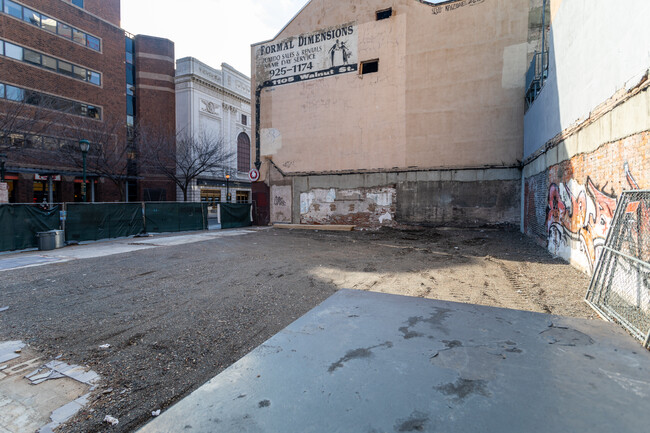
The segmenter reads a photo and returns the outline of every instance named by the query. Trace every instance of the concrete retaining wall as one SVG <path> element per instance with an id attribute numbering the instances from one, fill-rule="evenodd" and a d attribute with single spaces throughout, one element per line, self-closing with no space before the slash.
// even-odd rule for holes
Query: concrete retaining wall
<path id="1" fill-rule="evenodd" d="M 354 224 L 364 227 L 377 227 L 399 223 L 444 226 L 479 226 L 489 224 L 520 223 L 521 171 L 516 168 L 497 169 L 436 170 L 426 171 L 292 176 L 292 222 L 315 224 Z"/>

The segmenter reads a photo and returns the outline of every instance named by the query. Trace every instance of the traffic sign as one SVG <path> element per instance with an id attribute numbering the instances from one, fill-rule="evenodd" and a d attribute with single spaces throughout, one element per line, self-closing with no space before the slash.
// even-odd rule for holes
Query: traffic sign
<path id="1" fill-rule="evenodd" d="M 251 169 L 248 174 L 249 178 L 252 182 L 255 182 L 259 180 L 260 174 L 258 170 L 256 169 Z"/>

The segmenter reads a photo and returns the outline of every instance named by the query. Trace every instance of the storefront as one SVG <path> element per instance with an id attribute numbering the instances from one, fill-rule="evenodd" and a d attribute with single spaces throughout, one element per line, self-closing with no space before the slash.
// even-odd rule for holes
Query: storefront
<path id="1" fill-rule="evenodd" d="M 34 175 L 33 192 L 33 196 L 32 203 L 58 203 L 62 202 L 61 185 L 61 175 L 50 175 L 43 176 L 36 174 Z"/>
<path id="2" fill-rule="evenodd" d="M 216 204 L 224 202 L 237 203 L 249 203 L 252 195 L 250 182 L 234 181 L 229 181 L 218 179 L 197 179 L 198 194 L 201 202 L 206 202 L 212 204 Z"/>

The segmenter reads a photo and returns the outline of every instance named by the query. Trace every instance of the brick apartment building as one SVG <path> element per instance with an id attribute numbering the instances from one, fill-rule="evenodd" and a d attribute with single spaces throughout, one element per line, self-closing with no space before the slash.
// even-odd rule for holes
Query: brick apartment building
<path id="1" fill-rule="evenodd" d="M 87 160 L 87 201 L 174 200 L 175 186 L 164 178 L 145 171 L 139 163 L 132 132 L 135 124 L 151 124 L 175 134 L 174 45 L 171 41 L 142 35 L 132 36 L 120 28 L 120 0 L 0 0 L 0 153 L 5 155 L 6 180 L 9 190 L 9 201 L 18 203 L 47 201 L 62 202 L 82 201 L 82 158 L 78 143 L 81 138 L 92 143 Z"/>

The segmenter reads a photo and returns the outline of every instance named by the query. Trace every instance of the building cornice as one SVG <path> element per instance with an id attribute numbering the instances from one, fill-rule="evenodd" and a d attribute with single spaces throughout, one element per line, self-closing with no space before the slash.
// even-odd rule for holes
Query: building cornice
<path id="1" fill-rule="evenodd" d="M 176 77 L 175 83 L 176 85 L 187 82 L 191 82 L 196 83 L 225 96 L 226 95 L 239 101 L 247 103 L 249 105 L 251 104 L 251 100 L 224 87 L 220 85 L 215 84 L 199 76 L 192 74 Z"/>

